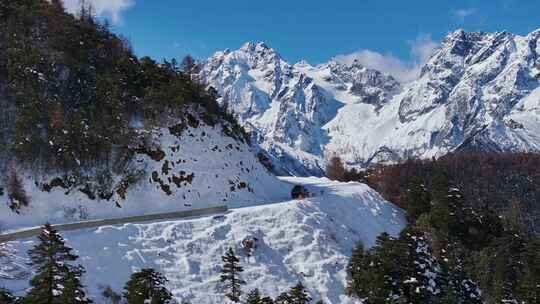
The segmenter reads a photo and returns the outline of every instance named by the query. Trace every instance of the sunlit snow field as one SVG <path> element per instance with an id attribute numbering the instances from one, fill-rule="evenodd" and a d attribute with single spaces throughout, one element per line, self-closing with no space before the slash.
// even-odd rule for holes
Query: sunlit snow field
<path id="1" fill-rule="evenodd" d="M 366 246 L 372 246 L 380 233 L 385 231 L 395 236 L 406 224 L 403 212 L 380 197 L 376 192 L 365 185 L 357 183 L 337 183 L 324 178 L 281 178 L 286 183 L 307 185 L 313 197 L 304 200 L 290 201 L 233 209 L 223 216 L 214 216 L 172 221 L 104 227 L 64 233 L 68 245 L 75 249 L 87 271 L 84 282 L 90 294 L 98 303 L 102 303 L 101 293 L 103 286 L 109 286 L 117 292 L 121 292 L 124 284 L 132 272 L 145 267 L 152 267 L 162 272 L 170 281 L 168 286 L 178 300 L 188 300 L 193 303 L 219 303 L 224 296 L 219 281 L 221 256 L 230 245 L 238 254 L 245 269 L 242 277 L 248 282 L 244 289 L 260 288 L 265 294 L 275 296 L 301 280 L 315 299 L 322 299 L 327 303 L 346 303 L 350 301 L 343 293 L 346 280 L 346 265 L 355 243 L 361 242 Z M 11 261 L 24 268 L 26 250 L 35 244 L 35 238 L 9 243 L 19 258 Z M 20 293 L 27 285 L 28 278 L 17 280 L 3 280 L 7 287 Z M 243 249 L 242 240 L 257 238 L 256 247 L 249 257 Z"/>

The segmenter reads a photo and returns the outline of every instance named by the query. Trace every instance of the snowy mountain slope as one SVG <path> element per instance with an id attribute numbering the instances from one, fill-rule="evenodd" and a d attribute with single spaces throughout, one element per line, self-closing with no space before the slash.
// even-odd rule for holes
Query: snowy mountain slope
<path id="1" fill-rule="evenodd" d="M 65 233 L 68 244 L 77 249 L 82 263 L 88 271 L 85 282 L 92 296 L 102 303 L 100 287 L 110 285 L 117 293 L 121 290 L 131 272 L 142 267 L 153 267 L 164 273 L 170 281 L 169 287 L 178 299 L 188 300 L 192 303 L 221 303 L 223 295 L 219 282 L 220 257 L 229 246 L 233 247 L 239 256 L 245 269 L 243 277 L 248 283 L 243 290 L 259 288 L 266 294 L 276 296 L 301 280 L 316 299 L 322 298 L 327 303 L 346 303 L 351 301 L 343 293 L 346 276 L 346 264 L 356 242 L 361 242 L 368 246 L 372 246 L 377 235 L 385 231 L 396 236 L 405 225 L 403 212 L 383 199 L 374 191 L 365 185 L 356 183 L 345 184 L 317 178 L 285 178 L 286 182 L 307 184 L 309 188 L 316 196 L 302 201 L 289 201 L 281 203 L 235 209 L 223 217 L 199 218 L 188 220 L 142 224 L 133 224 Z M 34 240 L 9 243 L 23 259 L 26 249 L 34 244 Z M 22 290 L 27 284 L 25 280 L 4 281 L 11 290 Z M 248 257 L 241 244 L 244 239 L 255 240 L 256 247 Z"/>
<path id="2" fill-rule="evenodd" d="M 12 211 L 7 203 L 0 204 L 0 225 L 3 230 L 40 225 L 48 221 L 52 223 L 70 222 L 87 219 L 110 218 L 224 205 L 231 207 L 238 207 L 282 200 L 290 196 L 290 187 L 277 179 L 264 168 L 244 141 L 225 134 L 233 134 L 224 122 L 211 126 L 194 116 L 188 115 L 187 121 L 174 123 L 167 128 L 157 128 L 145 134 L 149 143 L 147 149 L 137 148 L 128 170 L 121 175 L 111 176 L 109 181 L 110 189 L 98 189 L 93 179 L 86 180 L 79 178 L 77 183 L 69 184 L 72 177 L 43 175 L 32 172 L 24 174 L 21 178 L 30 200 L 29 206 L 21 208 L 18 212 Z M 0 198 L 3 201 L 9 201 L 7 189 Z"/>
<path id="3" fill-rule="evenodd" d="M 525 128 L 523 118 L 519 114 L 535 117 L 538 115 L 519 104 L 539 86 L 540 76 L 540 29 L 523 37 L 506 32 L 496 33 L 469 33 L 459 30 L 446 37 L 439 51 L 435 53 L 423 68 L 420 78 L 406 92 L 400 101 L 399 118 L 402 123 L 412 120 L 426 120 L 425 116 L 443 106 L 446 107 L 445 116 L 436 134 L 432 134 L 431 143 L 427 150 L 449 151 L 458 147 L 462 149 L 491 149 L 503 151 L 537 151 L 540 147 L 538 132 L 540 125 L 531 122 Z"/>
<path id="4" fill-rule="evenodd" d="M 521 36 L 508 33 L 468 33 L 458 30 L 447 36 L 422 69 L 420 78 L 402 87 L 394 79 L 379 72 L 362 67 L 357 62 L 347 65 L 333 61 L 314 67 L 303 61 L 290 66 L 273 50 L 262 44 L 248 43 L 238 50 L 219 52 L 205 62 L 198 77 L 205 83 L 218 89 L 224 100 L 240 115 L 242 123 L 252 127 L 261 146 L 293 172 L 320 174 L 326 155 L 339 154 L 349 165 L 364 166 L 379 162 L 393 162 L 409 157 L 437 157 L 456 150 L 523 151 L 540 151 L 540 129 L 538 112 L 540 73 L 540 30 Z"/>

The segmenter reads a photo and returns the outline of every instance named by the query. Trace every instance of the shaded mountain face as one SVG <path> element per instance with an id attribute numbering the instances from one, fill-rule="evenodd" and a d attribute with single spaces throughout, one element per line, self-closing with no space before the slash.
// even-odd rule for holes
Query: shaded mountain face
<path id="1" fill-rule="evenodd" d="M 322 174 L 326 158 L 337 153 L 351 166 L 368 166 L 375 163 L 395 162 L 408 157 L 431 158 L 458 150 L 491 151 L 540 151 L 539 119 L 540 97 L 540 29 L 523 37 L 509 33 L 469 33 L 459 30 L 448 35 L 422 69 L 418 79 L 408 84 L 401 84 L 391 77 L 375 70 L 366 68 L 357 62 L 346 64 L 334 61 L 315 66 L 302 61 L 291 66 L 272 49 L 261 43 L 247 43 L 238 50 L 218 52 L 204 63 L 198 77 L 205 85 L 215 87 L 221 95 L 221 102 L 227 104 L 240 118 L 241 122 L 252 130 L 257 143 L 268 153 L 282 171 L 298 174 Z"/>

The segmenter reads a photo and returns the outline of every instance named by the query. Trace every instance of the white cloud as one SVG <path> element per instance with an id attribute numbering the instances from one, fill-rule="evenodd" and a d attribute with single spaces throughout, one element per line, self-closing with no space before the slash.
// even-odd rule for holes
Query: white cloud
<path id="1" fill-rule="evenodd" d="M 375 69 L 392 76 L 402 83 L 407 83 L 413 81 L 419 76 L 421 68 L 427 61 L 439 44 L 432 40 L 430 35 L 424 34 L 420 34 L 415 40 L 406 42 L 410 45 L 410 60 L 403 60 L 395 56 L 390 53 L 384 54 L 367 49 L 360 50 L 349 54 L 339 55 L 334 58 L 335 60 L 349 64 L 356 60 L 365 67 Z"/>
<path id="2" fill-rule="evenodd" d="M 107 17 L 114 25 L 122 21 L 121 17 L 122 12 L 130 8 L 135 4 L 134 0 L 86 0 L 86 3 L 92 6 L 95 11 L 96 15 L 100 17 Z M 64 4 L 66 11 L 73 14 L 77 14 L 80 10 L 81 4 L 81 0 L 64 0 Z"/>
<path id="3" fill-rule="evenodd" d="M 453 12 L 453 14 L 460 22 L 464 22 L 466 18 L 476 13 L 478 9 L 474 8 L 469 8 L 467 9 L 458 9 Z"/>
<path id="4" fill-rule="evenodd" d="M 439 43 L 432 40 L 431 35 L 427 34 L 419 34 L 416 39 L 412 41 L 407 41 L 411 49 L 411 54 L 413 58 L 413 63 L 416 65 L 423 65 L 433 54 L 435 50 L 439 47 Z"/>

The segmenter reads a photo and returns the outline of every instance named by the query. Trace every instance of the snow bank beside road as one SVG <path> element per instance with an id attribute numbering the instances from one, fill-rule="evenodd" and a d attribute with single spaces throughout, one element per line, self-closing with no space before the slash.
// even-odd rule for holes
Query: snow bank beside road
<path id="1" fill-rule="evenodd" d="M 352 250 L 358 241 L 372 247 L 377 236 L 384 231 L 396 236 L 406 224 L 403 212 L 380 197 L 376 192 L 365 185 L 357 183 L 341 183 L 315 178 L 283 178 L 285 182 L 305 184 L 316 196 L 305 200 L 247 207 L 234 210 L 223 217 L 212 217 L 187 220 L 105 227 L 65 233 L 68 244 L 77 249 L 81 262 L 88 271 L 85 280 L 91 295 L 100 303 L 100 286 L 109 285 L 119 293 L 133 270 L 145 267 L 152 267 L 164 273 L 170 281 L 169 287 L 176 297 L 195 303 L 220 303 L 223 295 L 219 282 L 220 257 L 229 246 L 233 247 L 240 258 L 245 270 L 243 277 L 248 283 L 244 291 L 257 287 L 273 297 L 301 280 L 316 299 L 322 298 L 327 303 L 345 303 L 350 300 L 343 295 L 346 278 L 346 266 Z M 256 247 L 248 257 L 241 244 L 245 238 L 256 238 Z M 30 240 L 10 243 L 23 254 L 35 242 Z M 27 285 L 26 280 L 5 281 L 11 290 L 21 290 Z"/>

